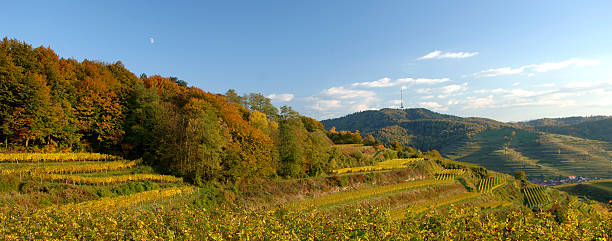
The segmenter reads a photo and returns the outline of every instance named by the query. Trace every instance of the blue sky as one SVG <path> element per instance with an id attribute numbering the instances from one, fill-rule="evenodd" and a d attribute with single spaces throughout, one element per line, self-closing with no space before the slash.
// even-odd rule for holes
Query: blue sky
<path id="1" fill-rule="evenodd" d="M 275 105 L 290 105 L 303 114 L 322 119 L 341 116 L 356 111 L 398 106 L 400 88 L 404 88 L 404 106 L 409 107 L 425 107 L 439 112 L 463 116 L 477 116 L 509 121 L 580 115 L 612 115 L 612 1 L 216 1 L 100 1 L 96 2 L 70 1 L 10 1 L 3 4 L 4 11 L 0 16 L 0 36 L 19 39 L 35 46 L 51 46 L 61 57 L 109 62 L 120 61 L 133 72 L 178 77 L 195 86 L 211 92 L 222 93 L 231 88 L 240 93 L 259 92 L 273 98 Z"/>

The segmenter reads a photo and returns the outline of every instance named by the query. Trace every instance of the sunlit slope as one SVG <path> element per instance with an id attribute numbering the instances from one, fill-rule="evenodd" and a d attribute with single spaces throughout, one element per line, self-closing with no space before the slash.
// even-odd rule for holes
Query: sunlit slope
<path id="1" fill-rule="evenodd" d="M 507 173 L 511 173 L 517 170 L 524 170 L 529 177 L 568 175 L 599 177 L 612 177 L 612 144 L 607 142 L 584 139 L 576 137 L 525 130 L 506 127 L 498 129 L 489 129 L 480 133 L 469 139 L 442 148 L 441 152 L 451 158 L 481 165 L 489 169 Z"/>
<path id="2" fill-rule="evenodd" d="M 609 203 L 612 199 L 612 179 L 602 179 L 604 180 L 599 180 L 582 183 L 567 184 L 554 187 L 558 189 L 567 192 L 571 194 L 580 196 L 584 196 L 590 199 L 599 201 L 605 203 Z"/>

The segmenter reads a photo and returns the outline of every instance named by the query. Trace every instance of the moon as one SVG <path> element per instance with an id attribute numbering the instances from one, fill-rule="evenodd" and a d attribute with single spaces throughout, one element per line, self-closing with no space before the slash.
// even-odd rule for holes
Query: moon
<path id="1" fill-rule="evenodd" d="M 155 43 L 155 39 L 152 37 L 150 37 L 149 40 L 150 44 L 154 44 Z"/>

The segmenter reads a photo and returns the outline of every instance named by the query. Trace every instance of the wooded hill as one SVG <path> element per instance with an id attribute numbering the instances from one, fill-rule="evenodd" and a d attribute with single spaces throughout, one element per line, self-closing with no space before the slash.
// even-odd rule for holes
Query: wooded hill
<path id="1" fill-rule="evenodd" d="M 478 164 L 493 170 L 509 173 L 518 170 L 524 170 L 530 179 L 554 176 L 567 176 L 612 177 L 612 145 L 610 141 L 612 134 L 612 118 L 606 117 L 544 119 L 521 123 L 505 123 L 483 118 L 465 118 L 441 114 L 420 108 L 413 109 L 387 109 L 364 111 L 333 119 L 322 121 L 326 128 L 336 127 L 337 130 L 360 130 L 363 135 L 371 135 L 387 144 L 395 142 L 424 150 L 436 149 L 449 158 Z"/>
<path id="2" fill-rule="evenodd" d="M 184 177 L 192 182 L 200 184 L 204 182 L 231 183 L 249 182 L 272 177 L 303 177 L 314 176 L 330 170 L 364 162 L 332 148 L 332 143 L 324 132 L 323 125 L 314 119 L 300 115 L 290 107 L 284 106 L 279 109 L 272 105 L 269 99 L 260 94 L 253 93 L 240 96 L 231 89 L 225 95 L 209 93 L 195 87 L 188 86 L 187 82 L 174 77 L 136 75 L 125 68 L 121 62 L 111 64 L 88 60 L 79 61 L 61 58 L 49 48 L 43 47 L 34 48 L 26 43 L 5 38 L 0 43 L 0 152 L 97 152 L 114 154 L 129 159 L 142 158 L 145 164 L 154 166 L 158 171 Z"/>
<path id="3" fill-rule="evenodd" d="M 574 117 L 550 119 L 540 119 L 527 122 L 518 123 L 521 125 L 534 128 L 536 130 L 546 132 L 573 136 L 587 139 L 598 140 L 609 142 L 612 142 L 612 116 L 596 116 L 592 117 Z"/>

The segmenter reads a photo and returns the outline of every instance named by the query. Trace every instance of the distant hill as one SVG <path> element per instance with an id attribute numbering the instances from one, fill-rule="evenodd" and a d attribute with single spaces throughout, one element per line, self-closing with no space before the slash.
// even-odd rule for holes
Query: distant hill
<path id="1" fill-rule="evenodd" d="M 592 116 L 588 117 L 574 116 L 575 117 L 552 118 L 544 118 L 517 123 L 523 126 L 531 127 L 554 126 L 565 126 L 578 124 L 586 122 L 596 121 L 606 119 L 612 118 L 611 116 Z"/>
<path id="2" fill-rule="evenodd" d="M 401 144 L 411 145 L 419 149 L 429 150 L 430 149 L 439 149 L 444 146 L 451 144 L 462 139 L 471 137 L 480 132 L 488 128 L 498 128 L 511 125 L 489 119 L 481 118 L 465 118 L 437 113 L 423 108 L 406 109 L 402 110 L 398 109 L 387 109 L 372 110 L 354 113 L 340 118 L 331 119 L 322 121 L 327 129 L 335 126 L 339 130 L 357 130 L 366 135 L 371 134 L 376 138 L 386 143 L 391 143 L 397 141 Z"/>
<path id="3" fill-rule="evenodd" d="M 359 130 L 364 135 L 371 135 L 386 143 L 398 142 L 424 150 L 436 149 L 449 158 L 477 164 L 496 171 L 511 173 L 517 170 L 524 170 L 530 179 L 554 176 L 569 176 L 612 177 L 612 118 L 600 116 L 594 117 L 577 117 L 553 119 L 543 119 L 518 123 L 506 123 L 484 118 L 466 118 L 442 114 L 421 108 L 413 109 L 387 109 L 364 111 L 333 119 L 321 121 L 327 129 L 335 126 L 337 130 Z"/>
<path id="4" fill-rule="evenodd" d="M 534 128 L 536 130 L 546 132 L 573 136 L 582 138 L 612 142 L 612 116 L 596 116 L 594 117 L 574 117 L 554 119 L 542 119 L 520 123 L 521 125 Z"/>

